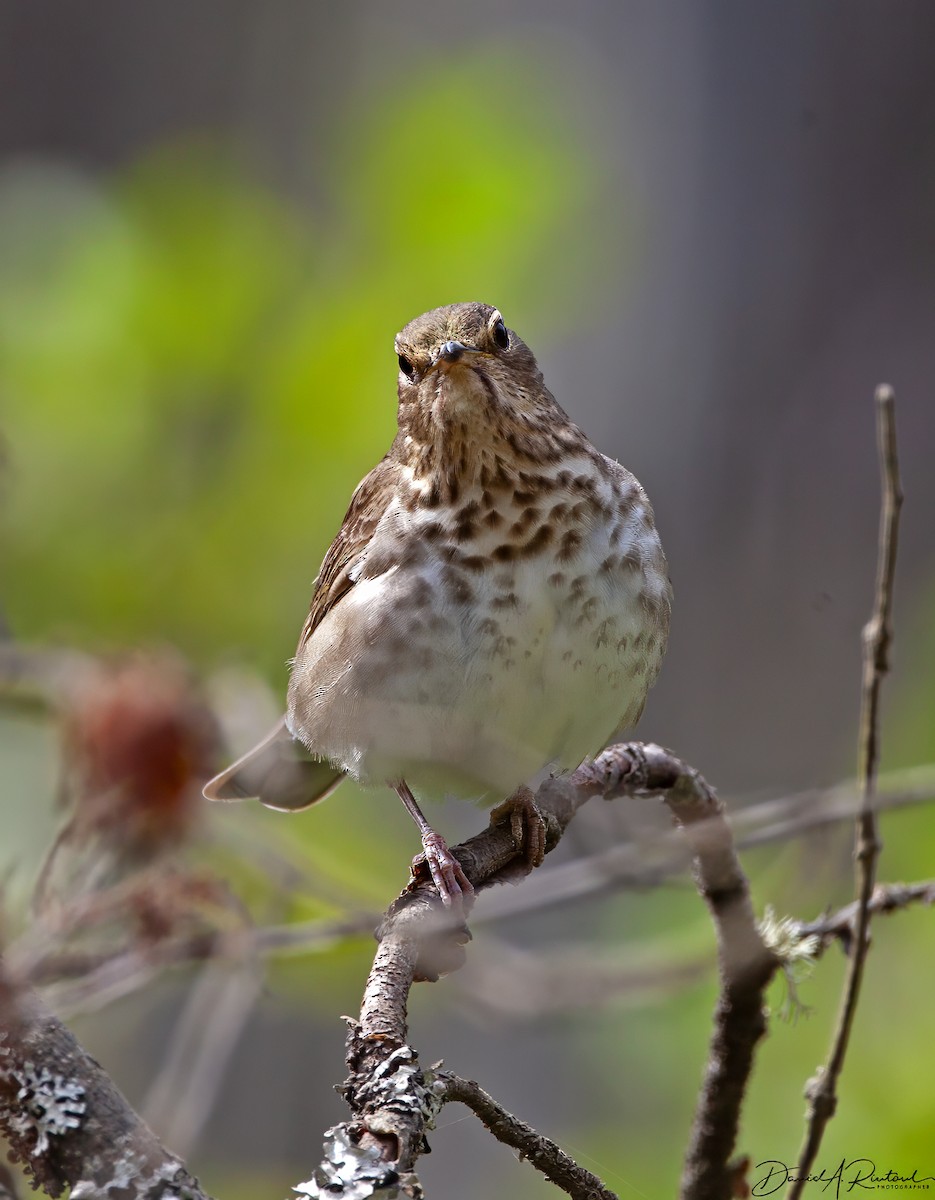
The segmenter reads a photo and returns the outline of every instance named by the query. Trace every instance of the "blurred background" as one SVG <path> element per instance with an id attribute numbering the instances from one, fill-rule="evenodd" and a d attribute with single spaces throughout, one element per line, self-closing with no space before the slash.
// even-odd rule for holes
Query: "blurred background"
<path id="1" fill-rule="evenodd" d="M 536 352 L 553 393 L 600 447 L 635 471 L 652 496 L 677 593 L 668 658 L 639 730 L 695 764 L 732 804 L 846 778 L 854 771 L 861 628 L 871 608 L 879 495 L 872 395 L 881 380 L 895 386 L 905 492 L 893 674 L 886 684 L 884 769 L 933 761 L 935 716 L 935 395 L 935 9 L 924 3 L 743 5 L 722 0 L 428 3 L 203 1 L 197 5 L 7 0 L 0 6 L 0 608 L 7 633 L 22 645 L 102 653 L 170 647 L 190 664 L 238 751 L 281 709 L 290 656 L 319 564 L 358 480 L 386 450 L 395 429 L 394 333 L 417 312 L 460 299 L 493 302 Z M 642 894 L 617 890 L 494 921 L 498 895 L 480 901 L 468 970 L 414 993 L 410 1034 L 423 1059 L 470 1076 L 628 1197 L 673 1195 L 702 1064 L 715 989 L 708 919 L 686 878 Z M 321 1130 L 343 1117 L 343 1013 L 355 1013 L 374 944 L 365 933 L 276 962 L 232 1018 L 201 972 L 179 969 L 110 1004 L 74 1004 L 76 1032 L 214 1193 L 227 1199 L 282 1193 L 318 1163 Z M 381 910 L 402 884 L 417 839 L 396 799 L 346 786 L 322 808 L 296 818 L 239 807 L 210 812 L 173 861 L 219 874 L 259 924 Z M 931 913 L 909 912 L 879 923 L 839 1109 L 819 1161 L 871 1156 L 881 1168 L 932 1174 L 935 1102 L 923 1063 L 935 976 Z M 802 1135 L 803 1085 L 825 1053 L 844 966 L 835 950 L 799 989 L 809 1013 L 774 1025 L 759 1058 L 740 1147 L 754 1158 L 793 1161 Z M 10 924 L 24 928 L 23 902 L 54 829 L 61 768 L 55 722 L 19 704 L 0 715 L 0 807 Z M 745 856 L 757 905 L 807 918 L 850 899 L 851 831 L 844 827 Z M 430 1196 L 546 1198 L 554 1190 L 452 1106 L 419 1170 Z M 156 1087 L 188 1013 L 194 1047 L 215 1022 L 235 1032 L 188 1140 Z M 881 878 L 918 879 L 932 874 L 935 827 L 930 809 L 886 815 Z M 582 816 L 559 852 L 567 862 L 629 835 L 628 817 L 607 807 Z M 563 987 L 533 983 L 502 1004 L 491 981 L 542 962 L 567 964 Z M 449 835 L 472 832 L 486 818 L 462 804 L 434 814 Z"/>

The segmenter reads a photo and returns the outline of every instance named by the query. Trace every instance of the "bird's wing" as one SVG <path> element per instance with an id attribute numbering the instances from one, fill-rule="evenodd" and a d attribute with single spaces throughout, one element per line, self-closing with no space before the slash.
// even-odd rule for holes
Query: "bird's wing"
<path id="1" fill-rule="evenodd" d="M 303 809 L 328 795 L 345 778 L 343 770 L 311 756 L 301 742 L 292 737 L 283 718 L 261 742 L 204 786 L 204 794 L 210 800 L 235 800 L 256 797 L 267 807 L 292 811 Z M 298 654 L 302 650 L 324 617 L 353 586 L 358 574 L 354 569 L 366 551 L 391 494 L 396 464 L 388 455 L 361 483 L 355 491 L 341 527 L 326 555 L 314 586 L 310 609 L 299 640 Z"/>
<path id="2" fill-rule="evenodd" d="M 344 772 L 328 763 L 312 758 L 304 746 L 289 733 L 283 717 L 263 740 L 204 786 L 203 793 L 208 800 L 227 801 L 256 798 L 268 807 L 285 811 L 301 810 L 328 796 L 344 778 Z"/>
<path id="3" fill-rule="evenodd" d="M 391 496 L 397 465 L 388 455 L 367 475 L 354 492 L 340 529 L 325 557 L 315 583 L 309 611 L 299 639 L 298 651 L 302 650 L 326 614 L 331 611 L 356 582 L 357 576 L 353 569 L 367 549 Z"/>

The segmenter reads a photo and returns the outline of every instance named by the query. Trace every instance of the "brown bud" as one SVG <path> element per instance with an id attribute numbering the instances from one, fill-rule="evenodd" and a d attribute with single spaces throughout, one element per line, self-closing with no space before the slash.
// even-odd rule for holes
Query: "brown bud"
<path id="1" fill-rule="evenodd" d="M 213 766 L 218 737 L 214 719 L 182 664 L 172 655 L 141 654 L 95 665 L 70 691 L 63 713 L 64 798 L 71 807 L 75 841 L 82 841 L 95 835 L 131 857 L 145 859 L 186 837 L 201 810 L 200 785 Z"/>

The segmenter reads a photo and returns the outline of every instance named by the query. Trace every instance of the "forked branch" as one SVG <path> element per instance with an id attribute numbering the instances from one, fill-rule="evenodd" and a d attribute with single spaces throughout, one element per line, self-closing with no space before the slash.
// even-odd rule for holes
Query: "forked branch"
<path id="1" fill-rule="evenodd" d="M 349 1077 L 343 1087 L 353 1118 L 326 1133 L 325 1157 L 299 1193 L 309 1197 L 390 1195 L 382 1188 L 397 1187 L 401 1195 L 420 1195 L 414 1166 L 442 1104 L 455 1099 L 469 1103 L 496 1137 L 517 1149 L 575 1200 L 614 1196 L 598 1179 L 569 1159 L 555 1144 L 501 1108 L 476 1085 L 438 1071 L 423 1071 L 407 1039 L 406 1009 L 410 985 L 418 979 L 431 979 L 460 965 L 469 933 L 439 909 L 426 882 L 413 884 L 391 907 L 381 930 L 381 942 L 366 987 L 359 1021 L 349 1021 L 348 1056 Z M 684 1200 L 729 1196 L 731 1156 L 756 1043 L 764 1032 L 763 992 L 779 963 L 760 935 L 721 802 L 701 776 L 661 746 L 629 742 L 612 747 L 571 774 L 543 783 L 536 798 L 547 824 L 547 851 L 555 847 L 572 817 L 589 797 L 660 796 L 687 838 L 694 860 L 697 885 L 711 912 L 717 932 L 721 988 L 708 1067 L 695 1118 L 682 1186 Z M 507 825 L 494 825 L 453 850 L 477 891 L 503 878 L 519 854 Z"/>

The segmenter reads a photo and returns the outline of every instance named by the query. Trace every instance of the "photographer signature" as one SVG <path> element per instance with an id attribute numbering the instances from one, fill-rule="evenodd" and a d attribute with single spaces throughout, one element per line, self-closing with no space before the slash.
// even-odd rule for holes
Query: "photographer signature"
<path id="1" fill-rule="evenodd" d="M 933 1176 L 918 1176 L 916 1167 L 910 1175 L 902 1175 L 891 1169 L 879 1175 L 875 1164 L 871 1159 L 860 1158 L 846 1162 L 843 1158 L 837 1169 L 830 1173 L 824 1168 L 817 1174 L 809 1174 L 804 1177 L 803 1182 L 821 1184 L 821 1191 L 825 1192 L 833 1186 L 836 1200 L 843 1190 L 848 1194 L 856 1188 L 871 1190 L 882 1188 L 888 1190 L 929 1190 L 935 1180 Z M 766 1173 L 752 1184 L 751 1193 L 755 1198 L 773 1194 L 788 1183 L 797 1182 L 799 1178 L 790 1167 L 778 1160 L 765 1160 L 757 1164 L 756 1170 L 766 1169 Z"/>

